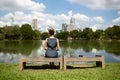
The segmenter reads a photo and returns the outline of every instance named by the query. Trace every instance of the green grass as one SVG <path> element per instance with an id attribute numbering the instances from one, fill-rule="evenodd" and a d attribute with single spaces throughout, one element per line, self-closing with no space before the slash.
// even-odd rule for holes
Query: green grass
<path id="1" fill-rule="evenodd" d="M 56 69 L 36 69 L 30 70 L 32 69 L 27 69 L 23 71 L 19 71 L 19 69 L 18 64 L 2 63 L 0 65 L 0 80 L 120 80 L 120 63 L 107 63 L 105 69 L 99 68 L 79 68 L 71 69 L 67 69 L 67 71 L 64 71 Z"/>

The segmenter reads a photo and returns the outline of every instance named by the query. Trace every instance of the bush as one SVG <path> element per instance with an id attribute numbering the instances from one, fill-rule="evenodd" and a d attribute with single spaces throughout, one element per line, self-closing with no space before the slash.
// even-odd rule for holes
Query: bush
<path id="1" fill-rule="evenodd" d="M 5 38 L 4 34 L 1 34 L 0 32 L 0 40 L 4 40 Z"/>

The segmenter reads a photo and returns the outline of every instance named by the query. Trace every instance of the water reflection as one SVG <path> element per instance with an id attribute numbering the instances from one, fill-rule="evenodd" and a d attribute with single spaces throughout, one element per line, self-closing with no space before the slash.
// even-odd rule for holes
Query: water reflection
<path id="1" fill-rule="evenodd" d="M 39 41 L 0 41 L 0 52 L 7 53 L 11 53 L 16 54 L 20 53 L 23 54 L 28 55 L 34 50 L 38 50 L 41 45 L 41 42 Z"/>
<path id="2" fill-rule="evenodd" d="M 82 49 L 87 53 L 88 51 L 88 53 L 94 50 L 95 51 L 96 49 L 96 52 L 100 50 L 104 50 L 109 53 L 111 53 L 115 55 L 118 55 L 119 57 L 120 53 L 120 42 L 114 41 L 108 42 L 94 41 L 82 40 L 78 40 L 80 41 L 72 41 L 70 42 L 66 41 L 61 43 L 61 47 L 64 49 L 63 52 L 63 53 L 66 52 L 64 53 L 68 52 L 65 50 L 69 48 L 76 50 L 77 49 Z"/>
<path id="3" fill-rule="evenodd" d="M 109 42 L 93 41 L 84 40 L 80 40 L 78 41 L 61 41 L 60 44 L 60 48 L 59 55 L 64 55 L 68 57 L 79 57 L 79 55 L 83 55 L 85 56 L 92 57 L 96 55 L 104 55 L 105 57 L 105 61 L 108 62 L 120 62 L 120 42 L 114 41 Z M 43 41 L 0 41 L 0 62 L 11 62 L 16 63 L 18 62 L 20 57 L 22 56 L 29 57 L 39 57 L 44 55 L 45 51 L 43 48 Z"/>

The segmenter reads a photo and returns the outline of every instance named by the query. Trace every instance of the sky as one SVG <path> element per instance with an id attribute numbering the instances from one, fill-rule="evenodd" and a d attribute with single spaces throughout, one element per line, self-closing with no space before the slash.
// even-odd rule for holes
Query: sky
<path id="1" fill-rule="evenodd" d="M 78 28 L 83 29 L 87 27 L 92 28 L 94 31 L 98 29 L 102 29 L 105 30 L 105 29 L 114 25 L 120 25 L 120 0 L 0 0 L 0 27 L 2 27 L 6 25 L 11 25 L 11 21 L 13 21 L 14 24 L 18 24 L 20 26 L 23 24 L 27 24 L 25 23 L 32 24 L 32 19 L 37 19 L 38 21 L 38 27 L 39 29 L 44 31 L 49 26 L 51 26 L 57 30 L 63 29 L 62 28 L 62 23 L 66 23 L 69 24 L 70 22 L 71 17 L 75 19 L 75 27 Z"/>

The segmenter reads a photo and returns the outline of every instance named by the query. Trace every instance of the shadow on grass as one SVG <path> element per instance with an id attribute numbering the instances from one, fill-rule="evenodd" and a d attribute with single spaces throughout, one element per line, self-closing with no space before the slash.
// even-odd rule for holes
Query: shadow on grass
<path id="1" fill-rule="evenodd" d="M 38 70 L 51 69 L 58 69 L 59 70 L 60 69 L 59 65 L 53 65 L 43 64 L 45 65 L 41 65 L 37 66 L 39 65 L 35 66 L 25 66 L 24 70 L 25 69 L 29 69 Z M 97 68 L 95 66 L 89 67 L 79 67 L 67 66 L 67 69 L 84 69 L 93 68 Z"/>
<path id="2" fill-rule="evenodd" d="M 25 69 L 32 69 L 36 70 L 47 69 L 59 69 L 59 66 L 55 65 L 50 65 L 44 64 L 46 65 L 34 66 L 25 66 Z"/>

